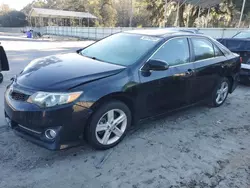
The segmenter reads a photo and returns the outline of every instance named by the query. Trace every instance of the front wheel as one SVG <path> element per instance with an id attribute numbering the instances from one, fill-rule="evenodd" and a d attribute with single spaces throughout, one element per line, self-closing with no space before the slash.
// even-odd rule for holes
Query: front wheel
<path id="1" fill-rule="evenodd" d="M 229 80 L 226 78 L 222 78 L 219 82 L 217 86 L 212 94 L 211 101 L 211 105 L 214 107 L 218 107 L 222 105 L 225 101 L 227 99 L 228 93 L 229 95 L 230 84 Z"/>
<path id="2" fill-rule="evenodd" d="M 90 123 L 87 128 L 85 134 L 87 138 L 87 140 L 91 146 L 97 149 L 108 149 L 113 147 L 116 145 L 124 138 L 128 128 L 131 124 L 131 113 L 129 109 L 124 103 L 117 101 L 111 101 L 99 107 L 92 117 Z"/>

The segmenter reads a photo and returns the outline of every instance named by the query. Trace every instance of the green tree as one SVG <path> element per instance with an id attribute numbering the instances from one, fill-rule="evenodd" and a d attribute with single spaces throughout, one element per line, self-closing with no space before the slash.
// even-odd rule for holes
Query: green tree
<path id="1" fill-rule="evenodd" d="M 10 11 L 0 16 L 0 24 L 4 27 L 23 27 L 27 25 L 26 15 L 22 12 L 13 10 L 14 11 Z"/>
<path id="2" fill-rule="evenodd" d="M 243 0 L 166 0 L 92 0 L 35 0 L 26 6 L 23 11 L 27 16 L 32 7 L 50 8 L 62 10 L 67 10 L 85 12 L 89 12 L 98 17 L 96 21 L 90 20 L 90 26 L 104 26 L 108 27 L 113 26 L 119 26 L 128 27 L 131 21 L 133 27 L 158 26 L 184 26 L 188 27 L 217 26 L 226 27 L 231 26 L 235 26 L 238 22 Z M 243 18 L 243 21 L 248 24 L 249 20 L 250 5 L 250 1 L 247 0 Z M 208 5 L 218 3 L 218 4 L 209 9 Z M 79 20 L 74 20 L 74 22 L 77 26 Z M 70 21 L 66 19 L 66 22 L 69 26 Z M 87 25 L 87 20 L 85 20 L 83 24 Z M 208 12 L 210 12 L 210 16 L 208 16 Z M 199 6 L 201 7 L 199 12 Z"/>
<path id="3" fill-rule="evenodd" d="M 86 7 L 85 7 L 87 3 L 87 1 L 79 0 L 68 0 L 64 2 L 63 7 L 64 10 L 75 11 L 82 12 L 86 12 Z"/>
<path id="4" fill-rule="evenodd" d="M 11 10 L 9 6 L 6 4 L 1 4 L 0 7 L 0 15 L 2 15 L 7 13 Z"/>
<path id="5" fill-rule="evenodd" d="M 117 12 L 117 26 L 126 27 L 130 26 L 129 25 L 129 21 L 130 17 L 131 6 L 130 4 L 131 0 L 115 0 L 114 2 L 114 6 Z"/>
<path id="6" fill-rule="evenodd" d="M 86 6 L 86 11 L 87 11 L 96 16 L 99 19 L 94 20 L 94 24 L 95 26 L 99 26 L 102 24 L 99 22 L 102 22 L 102 18 L 100 14 L 100 8 L 99 8 L 101 5 L 101 1 L 99 0 L 88 0 Z M 92 19 L 91 21 L 93 21 Z"/>
<path id="7" fill-rule="evenodd" d="M 35 0 L 25 6 L 25 7 L 21 10 L 24 14 L 29 15 L 30 12 L 33 7 L 36 8 L 44 8 L 46 4 L 45 1 L 41 0 Z"/>
<path id="8" fill-rule="evenodd" d="M 147 2 L 147 9 L 150 13 L 150 18 L 152 21 L 152 25 L 155 26 L 159 26 L 164 20 L 164 16 L 165 10 L 164 6 L 165 4 L 165 0 L 157 0 L 151 1 L 153 0 L 149 0 L 145 1 Z"/>
<path id="9" fill-rule="evenodd" d="M 112 0 L 103 0 L 103 2 L 100 10 L 100 14 L 102 18 L 102 25 L 106 27 L 114 27 L 116 25 L 117 21 L 117 12 L 115 8 L 113 6 Z"/>

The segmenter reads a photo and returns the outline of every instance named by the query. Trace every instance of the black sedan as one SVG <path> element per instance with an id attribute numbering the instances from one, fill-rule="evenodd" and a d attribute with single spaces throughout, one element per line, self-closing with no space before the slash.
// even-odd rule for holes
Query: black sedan
<path id="1" fill-rule="evenodd" d="M 242 63 L 240 75 L 240 80 L 241 82 L 246 84 L 250 84 L 250 31 L 248 30 L 244 31 L 242 31 L 238 33 L 231 38 L 225 38 L 217 39 L 217 40 L 233 52 L 239 54 L 241 58 Z"/>
<path id="2" fill-rule="evenodd" d="M 233 92 L 237 85 L 238 73 L 240 69 L 240 58 L 215 40 L 206 36 L 164 29 L 154 30 L 132 31 L 116 34 L 106 38 L 74 53 L 52 56 L 34 60 L 18 75 L 14 78 L 12 83 L 7 88 L 5 95 L 5 116 L 8 123 L 16 133 L 35 143 L 52 150 L 64 149 L 79 144 L 82 138 L 86 138 L 89 144 L 98 149 L 108 149 L 119 143 L 124 137 L 129 127 L 140 120 L 189 106 L 202 101 L 206 101 L 211 105 L 215 107 L 221 106 L 227 98 L 228 94 Z"/>

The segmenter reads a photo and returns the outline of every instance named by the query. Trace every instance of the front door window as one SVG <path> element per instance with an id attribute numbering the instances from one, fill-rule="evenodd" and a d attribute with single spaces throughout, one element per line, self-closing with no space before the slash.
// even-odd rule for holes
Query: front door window
<path id="1" fill-rule="evenodd" d="M 175 66 L 188 63 L 190 62 L 190 57 L 188 41 L 186 38 L 175 38 L 170 40 L 160 48 L 152 58 L 153 59 L 163 60 L 169 64 L 169 66 Z"/>

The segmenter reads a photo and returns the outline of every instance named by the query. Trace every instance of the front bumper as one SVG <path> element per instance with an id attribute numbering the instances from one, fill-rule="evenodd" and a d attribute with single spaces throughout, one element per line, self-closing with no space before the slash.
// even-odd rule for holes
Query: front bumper
<path id="1" fill-rule="evenodd" d="M 37 106 L 36 105 L 21 101 L 17 101 L 10 98 L 6 92 L 5 96 L 4 105 L 5 116 L 8 123 L 11 127 L 17 134 L 34 143 L 51 150 L 56 150 L 63 149 L 74 146 L 80 144 L 80 139 L 83 134 L 84 128 L 92 112 L 91 110 L 81 106 L 78 104 L 71 104 L 53 108 L 46 109 L 42 109 Z M 49 128 L 56 130 L 57 134 L 56 138 L 52 140 L 47 139 L 45 135 L 45 131 Z"/>

